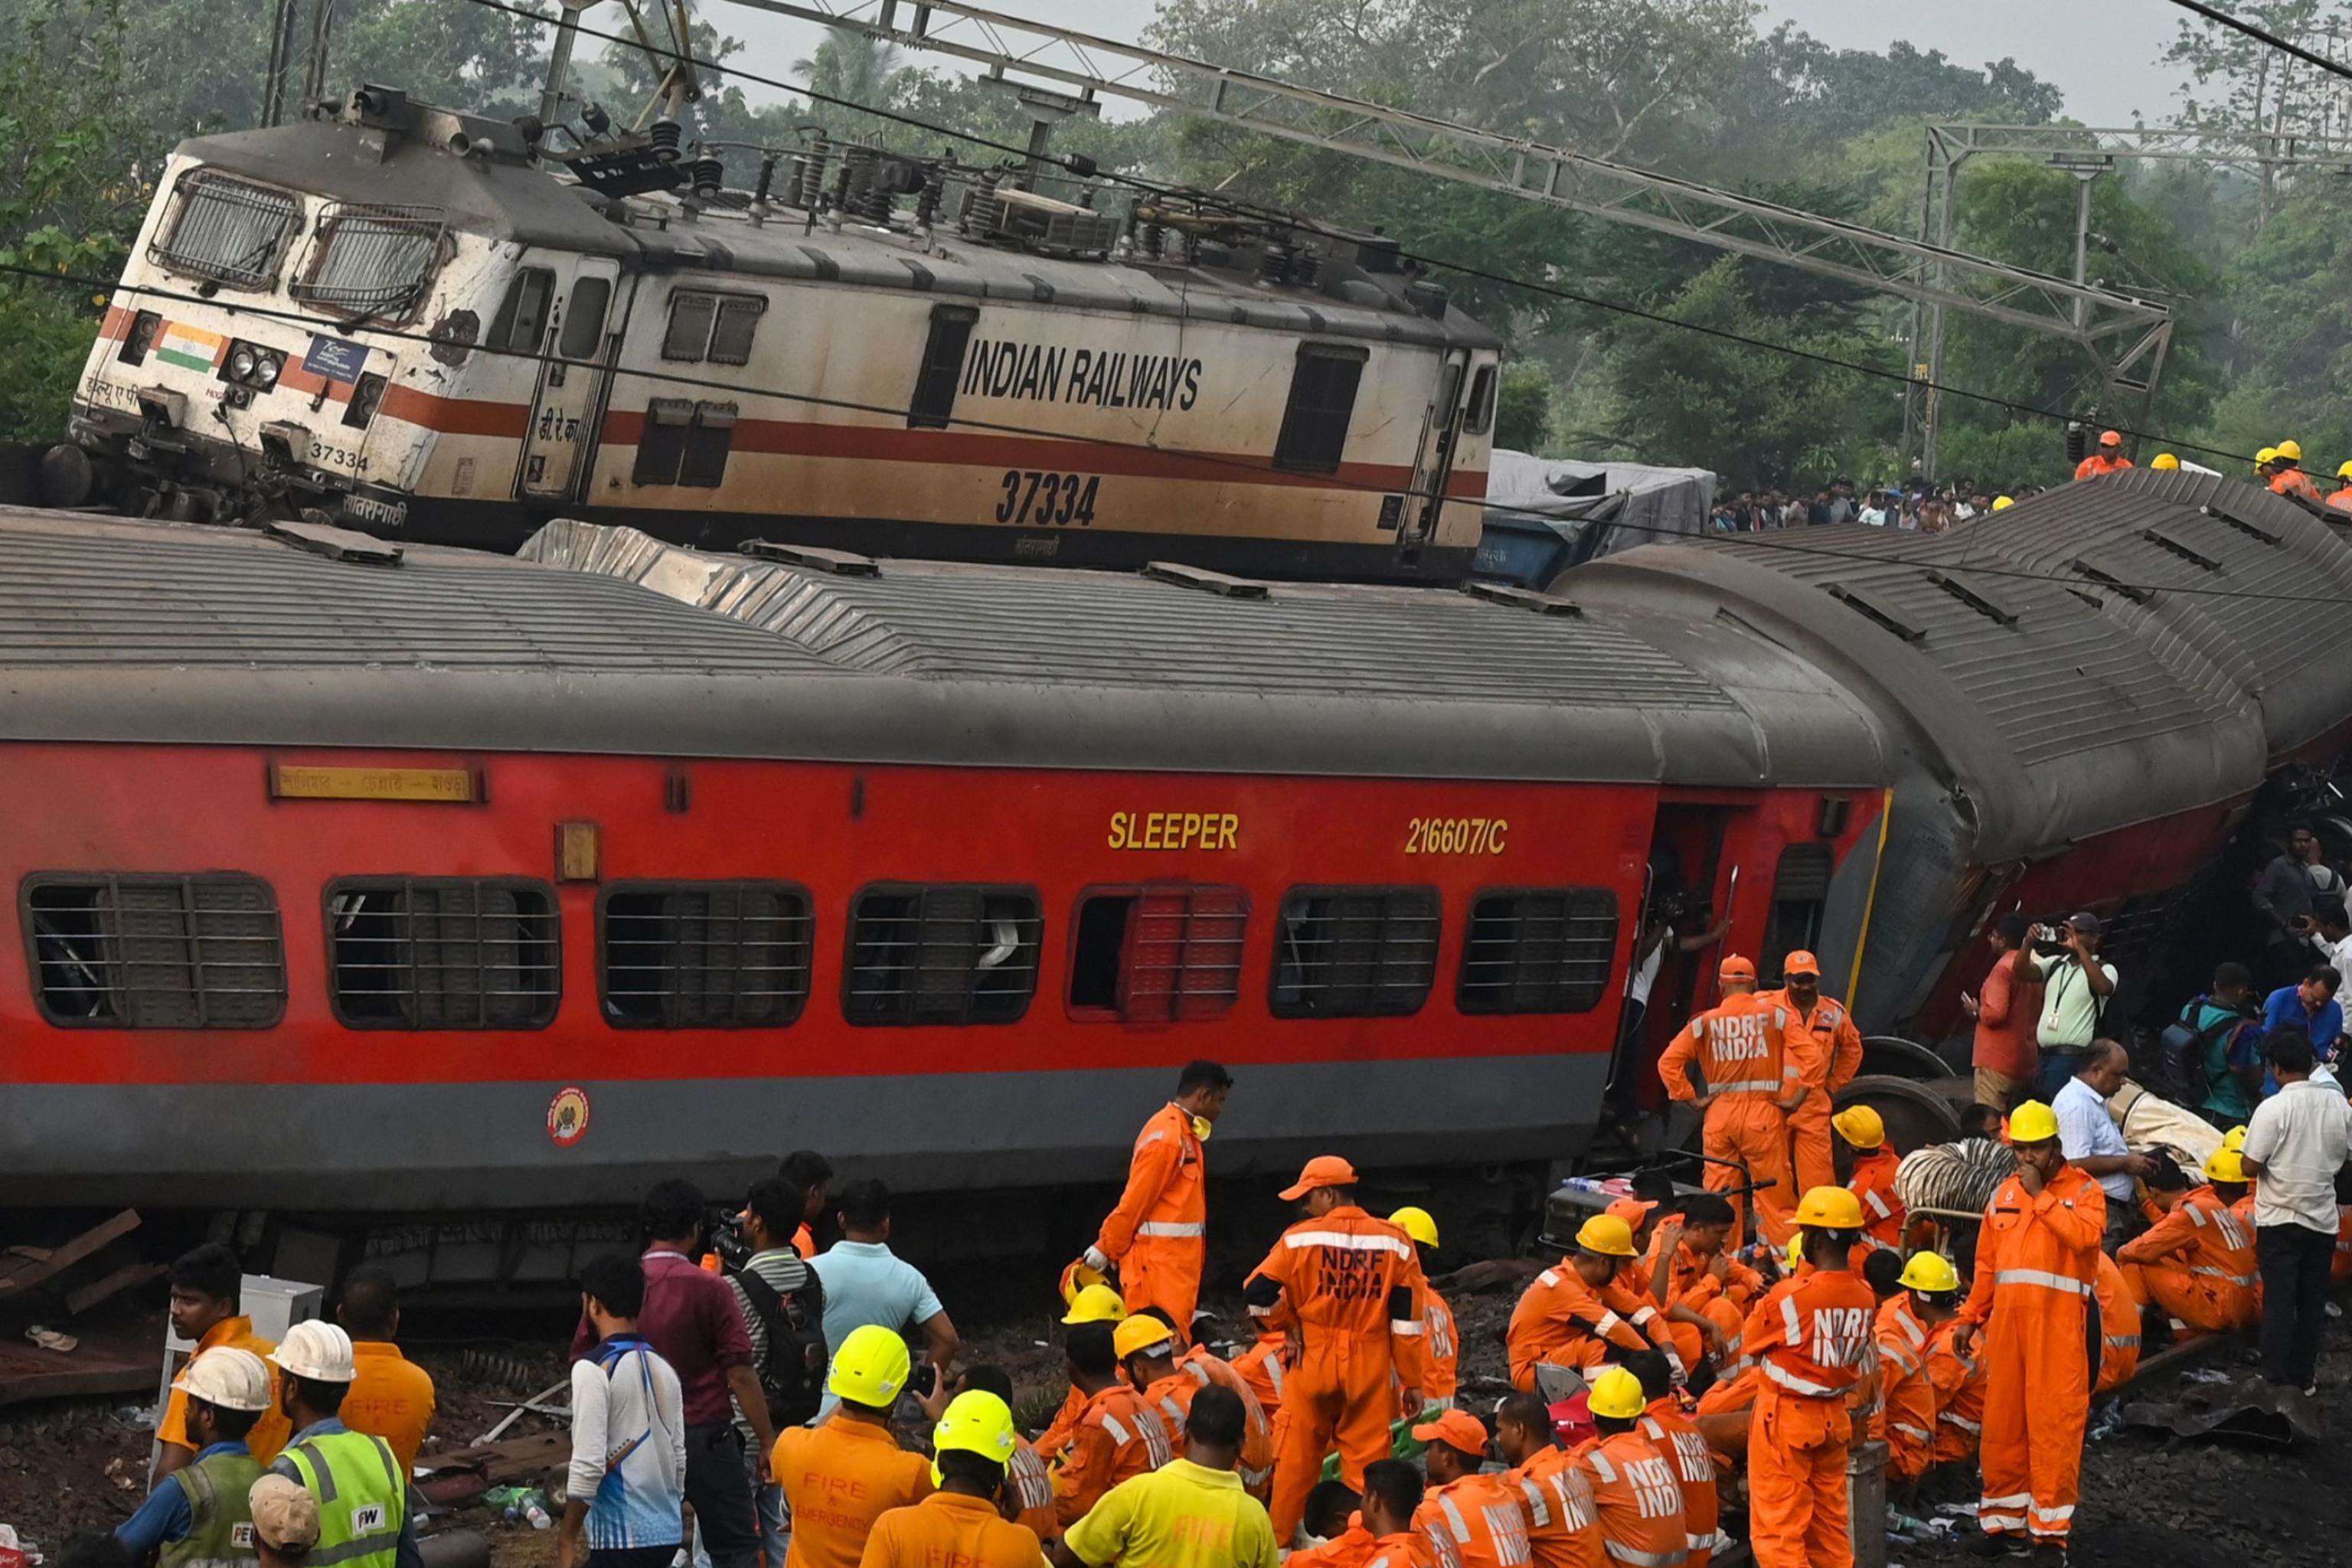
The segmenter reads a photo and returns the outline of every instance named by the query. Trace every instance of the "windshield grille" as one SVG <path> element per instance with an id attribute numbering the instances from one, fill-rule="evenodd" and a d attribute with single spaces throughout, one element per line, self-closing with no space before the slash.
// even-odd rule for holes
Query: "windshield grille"
<path id="1" fill-rule="evenodd" d="M 322 214 L 309 266 L 289 291 L 296 300 L 338 312 L 401 315 L 420 302 L 438 254 L 444 215 L 436 208 L 338 205 Z"/>
<path id="2" fill-rule="evenodd" d="M 173 270 L 246 288 L 266 288 L 274 281 L 299 207 L 295 198 L 287 193 L 202 170 L 184 175 L 177 188 L 178 211 L 149 248 L 149 258 Z"/>

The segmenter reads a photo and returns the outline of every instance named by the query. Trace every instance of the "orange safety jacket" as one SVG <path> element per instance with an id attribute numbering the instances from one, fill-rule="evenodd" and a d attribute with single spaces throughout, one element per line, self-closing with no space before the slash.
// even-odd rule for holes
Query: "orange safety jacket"
<path id="1" fill-rule="evenodd" d="M 1562 1449 L 1548 1447 L 1530 1456 L 1523 1466 L 1503 1473 L 1501 1479 L 1518 1492 L 1534 1568 L 1605 1568 L 1607 1553 L 1588 1471 Z"/>
<path id="2" fill-rule="evenodd" d="M 1113 1486 L 1166 1465 L 1172 1455 L 1172 1443 L 1160 1414 L 1132 1388 L 1119 1384 L 1098 1392 L 1089 1399 L 1071 1437 L 1052 1463 L 1051 1479 L 1057 1518 L 1065 1528 L 1078 1522 Z"/>
<path id="3" fill-rule="evenodd" d="M 1986 1373 L 1980 1357 L 1973 1352 L 1963 1356 L 1957 1348 L 1958 1320 L 1939 1325 L 1930 1339 L 1926 1358 L 1926 1373 L 1936 1397 L 1936 1436 L 1931 1461 L 1937 1464 L 1970 1459 L 1975 1456 L 1980 1442 Z"/>
<path id="4" fill-rule="evenodd" d="M 1928 1348 L 1934 1331 L 1916 1315 L 1912 1295 L 1907 1291 L 1883 1304 L 1876 1316 L 1875 1334 L 1880 1385 L 1878 1406 L 1869 1434 L 1889 1446 L 1888 1475 L 1898 1483 L 1916 1479 L 1931 1465 L 1936 1438 L 1937 1394 L 1928 1373 Z"/>
<path id="5" fill-rule="evenodd" d="M 1205 1246 L 1206 1194 L 1202 1149 L 1190 1113 L 1172 1102 L 1154 1113 L 1142 1129 L 1134 1146 L 1128 1182 L 1118 1203 L 1102 1225 L 1095 1246 L 1114 1261 L 1126 1256 L 1138 1238 L 1186 1239 Z"/>
<path id="6" fill-rule="evenodd" d="M 1517 1491 L 1506 1485 L 1498 1476 L 1477 1474 L 1429 1489 L 1412 1518 L 1413 1527 L 1427 1535 L 1442 1562 L 1453 1568 L 1526 1568 L 1531 1560 L 1527 1525 Z"/>
<path id="7" fill-rule="evenodd" d="M 2191 1275 L 2242 1289 L 2259 1289 L 2260 1282 L 2249 1196 L 2235 1205 L 2225 1204 L 2209 1186 L 2192 1190 L 2148 1230 L 2122 1247 L 2116 1256 L 2119 1263 L 2145 1266 L 2179 1264 Z"/>
<path id="8" fill-rule="evenodd" d="M 1650 1403 L 1639 1426 L 1661 1455 L 1672 1461 L 1680 1483 L 1689 1557 L 1685 1568 L 1704 1568 L 1710 1562 L 1720 1516 L 1718 1479 L 1708 1442 L 1675 1396 L 1670 1395 Z"/>
<path id="9" fill-rule="evenodd" d="M 1593 1493 L 1609 1560 L 1623 1568 L 1681 1568 L 1688 1554 L 1688 1536 L 1680 1484 L 1673 1464 L 1639 1428 L 1612 1436 L 1591 1437 L 1572 1451 Z"/>
<path id="10" fill-rule="evenodd" d="M 1857 1152 L 1848 1187 L 1863 1203 L 1865 1237 L 1878 1247 L 1899 1251 L 1907 1213 L 1896 1191 L 1895 1177 L 1901 1160 L 1884 1144 L 1877 1150 Z"/>
<path id="11" fill-rule="evenodd" d="M 1591 1367 L 1610 1357 L 1610 1347 L 1635 1352 L 1651 1347 L 1651 1342 L 1633 1320 L 1651 1321 L 1657 1315 L 1645 1300 L 1632 1299 L 1612 1283 L 1594 1290 L 1565 1258 L 1559 1265 L 1540 1274 L 1525 1291 L 1514 1310 L 1507 1330 L 1507 1353 L 1513 1384 L 1523 1392 L 1534 1389 L 1534 1366 L 1539 1363 L 1572 1367 Z"/>
<path id="12" fill-rule="evenodd" d="M 1802 1080 L 1798 1064 L 1784 1044 L 1791 1010 L 1755 994 L 1727 995 L 1716 1008 L 1697 1016 L 1675 1038 L 1659 1060 L 1659 1072 L 1672 1100 L 1694 1100 L 1700 1091 L 1690 1081 L 1689 1069 L 1696 1062 L 1709 1094 L 1726 1100 L 1748 1098 L 1782 1099 L 1795 1092 Z"/>

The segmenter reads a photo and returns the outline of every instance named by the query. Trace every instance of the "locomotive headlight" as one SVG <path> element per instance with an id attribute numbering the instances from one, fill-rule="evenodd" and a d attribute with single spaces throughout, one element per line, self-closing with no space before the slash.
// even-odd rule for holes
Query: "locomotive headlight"
<path id="1" fill-rule="evenodd" d="M 243 381 L 252 378 L 257 365 L 257 355 L 250 347 L 240 345 L 233 351 L 228 359 L 227 367 L 233 379 Z"/>

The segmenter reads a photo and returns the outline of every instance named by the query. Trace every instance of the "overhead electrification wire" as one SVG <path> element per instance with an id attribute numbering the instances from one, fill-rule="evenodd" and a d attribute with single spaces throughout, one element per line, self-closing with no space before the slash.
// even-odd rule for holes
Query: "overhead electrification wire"
<path id="1" fill-rule="evenodd" d="M 2079 416 L 1697 322 L 1559 286 L 1495 272 L 1466 262 L 1401 249 L 1398 256 L 1425 267 L 1869 377 L 1933 391 L 2019 415 L 2066 424 Z M 871 106 L 691 54 L 658 49 L 653 51 L 702 69 L 1026 160 L 1030 150 L 897 111 Z M 1049 152 L 1039 159 L 1077 177 L 1103 179 L 1165 198 L 1193 199 L 1206 195 L 1218 205 L 1328 240 L 1360 237 L 1244 200 L 1158 182 Z M 2244 462 L 2246 455 L 2114 422 L 2107 426 L 2157 447 Z M 469 4 L 551 27 L 563 25 L 561 18 L 538 13 L 507 0 L 466 0 Z M 635 48 L 646 47 L 639 37 L 593 28 L 576 20 L 571 24 L 579 35 Z"/>
<path id="2" fill-rule="evenodd" d="M 2200 0 L 2171 0 L 2174 4 L 2215 24 L 2241 34 L 2339 77 L 2352 79 L 2352 67 L 2315 52 Z"/>
<path id="3" fill-rule="evenodd" d="M 1681 542 L 1750 544 L 1786 553 L 1878 565 L 1940 566 L 1988 576 L 2042 583 L 2075 592 L 2149 595 L 2168 594 L 2257 603 L 2342 606 L 2341 596 L 2168 584 L 2140 584 L 1876 553 L 1800 541 L 1785 530 L 1750 535 L 1693 535 L 1657 526 L 1613 522 L 1610 526 Z M 297 324 L 313 331 L 333 324 L 306 312 L 141 284 L 52 272 L 0 262 L 0 274 L 84 291 L 111 290 L 161 300 L 207 306 L 232 314 Z M 819 407 L 904 419 L 908 409 L 657 370 L 612 367 L 609 374 L 745 396 L 766 396 Z M 1171 449 L 1043 428 L 957 417 L 954 422 L 983 430 L 1168 455 Z M 553 353 L 475 343 L 465 346 L 466 352 L 521 360 L 539 364 L 580 364 Z M 1188 451 L 1178 454 L 1191 460 L 1234 468 L 1262 482 L 1269 476 L 1265 467 L 1247 460 Z M 413 329 L 370 325 L 371 334 L 446 350 L 454 345 Z M 1315 478 L 1319 488 L 1383 495 L 1395 494 L 1391 489 L 1349 482 L 1336 475 Z M 1964 524 L 1958 537 L 1964 541 L 1970 531 Z"/>

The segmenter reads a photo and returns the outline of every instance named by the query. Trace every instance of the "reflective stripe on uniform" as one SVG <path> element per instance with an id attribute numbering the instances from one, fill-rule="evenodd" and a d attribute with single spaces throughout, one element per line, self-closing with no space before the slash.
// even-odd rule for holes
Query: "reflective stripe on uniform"
<path id="1" fill-rule="evenodd" d="M 1995 1273 L 1995 1286 L 2016 1284 L 2037 1286 L 2087 1298 L 2095 1292 L 2091 1284 L 2045 1270 L 2031 1269 L 2003 1269 Z"/>
<path id="2" fill-rule="evenodd" d="M 1198 1237 L 1204 1235 L 1204 1224 L 1198 1222 L 1146 1222 L 1137 1226 L 1136 1235 L 1139 1237 Z"/>
<path id="3" fill-rule="evenodd" d="M 1358 1235 L 1340 1232 L 1305 1232 L 1285 1236 L 1285 1244 L 1293 1250 L 1311 1247 L 1323 1247 L 1349 1251 L 1375 1251 L 1389 1252 L 1400 1257 L 1412 1257 L 1412 1242 L 1402 1237 L 1373 1234 Z"/>

